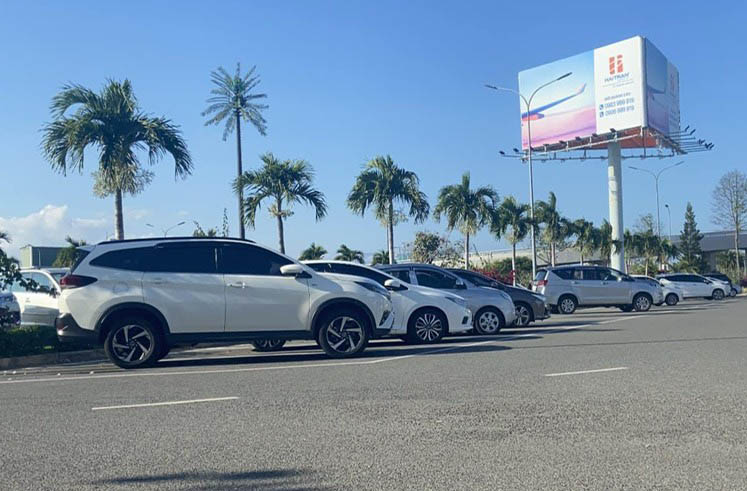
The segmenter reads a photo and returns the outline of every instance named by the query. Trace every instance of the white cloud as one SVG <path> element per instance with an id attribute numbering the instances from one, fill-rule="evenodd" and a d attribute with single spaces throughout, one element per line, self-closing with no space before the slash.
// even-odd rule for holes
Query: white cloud
<path id="1" fill-rule="evenodd" d="M 124 218 L 138 221 L 150 215 L 151 211 L 148 209 L 142 209 L 135 208 L 131 209 L 126 209 L 124 213 L 126 217 Z"/>
<path id="2" fill-rule="evenodd" d="M 63 245 L 65 236 L 69 235 L 77 239 L 83 239 L 89 242 L 96 242 L 105 239 L 106 235 L 112 228 L 106 218 L 97 218 L 69 217 L 68 205 L 59 206 L 48 204 L 39 210 L 28 215 L 20 217 L 0 217 L 0 229 L 8 233 L 11 239 L 11 244 L 1 244 L 10 255 L 18 257 L 19 248 L 27 244 L 50 246 Z"/>

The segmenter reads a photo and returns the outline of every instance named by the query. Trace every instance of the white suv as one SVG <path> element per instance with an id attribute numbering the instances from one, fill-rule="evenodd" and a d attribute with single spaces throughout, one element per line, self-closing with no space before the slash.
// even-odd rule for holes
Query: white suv
<path id="1" fill-rule="evenodd" d="M 260 339 L 315 339 L 328 356 L 339 358 L 354 356 L 362 352 L 370 339 L 388 335 L 394 319 L 389 292 L 375 282 L 362 278 L 352 278 L 348 281 L 328 279 L 292 259 L 247 240 L 206 238 L 169 238 L 165 239 L 141 239 L 107 242 L 83 248 L 71 273 L 61 280 L 60 315 L 56 320 L 57 334 L 61 341 L 84 338 L 88 341 L 101 343 L 112 362 L 123 368 L 148 366 L 165 356 L 173 345 L 201 342 L 239 342 Z"/>

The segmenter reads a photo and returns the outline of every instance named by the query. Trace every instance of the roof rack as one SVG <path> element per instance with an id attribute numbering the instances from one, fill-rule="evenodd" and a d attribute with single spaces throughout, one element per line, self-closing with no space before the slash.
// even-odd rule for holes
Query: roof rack
<path id="1" fill-rule="evenodd" d="M 255 241 L 247 239 L 243 239 L 234 237 L 206 237 L 184 236 L 175 236 L 173 237 L 160 237 L 140 238 L 132 239 L 110 240 L 99 242 L 98 245 L 109 244 L 129 243 L 133 242 L 154 241 L 167 241 L 190 240 L 227 240 L 244 242 L 249 243 L 255 243 Z"/>

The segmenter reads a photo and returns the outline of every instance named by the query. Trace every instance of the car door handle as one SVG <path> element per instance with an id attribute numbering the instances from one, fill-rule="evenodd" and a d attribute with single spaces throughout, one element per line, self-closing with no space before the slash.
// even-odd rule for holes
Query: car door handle
<path id="1" fill-rule="evenodd" d="M 572 284 L 575 285 L 579 284 L 579 282 L 577 281 L 572 281 Z"/>
<path id="2" fill-rule="evenodd" d="M 606 281 L 602 281 L 601 283 L 602 285 L 606 285 L 609 283 Z"/>
<path id="3" fill-rule="evenodd" d="M 235 282 L 233 283 L 229 283 L 228 286 L 234 288 L 246 288 L 247 285 L 243 282 Z"/>
<path id="4" fill-rule="evenodd" d="M 166 281 L 162 278 L 152 278 L 151 281 L 152 284 L 164 284 L 165 282 Z"/>

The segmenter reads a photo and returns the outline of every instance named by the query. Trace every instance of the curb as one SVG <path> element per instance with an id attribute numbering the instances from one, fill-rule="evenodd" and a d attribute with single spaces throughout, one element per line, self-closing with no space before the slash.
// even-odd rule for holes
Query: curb
<path id="1" fill-rule="evenodd" d="M 53 364 L 82 362 L 93 361 L 102 361 L 106 359 L 104 351 L 99 349 L 79 351 L 60 352 L 44 354 L 4 358 L 0 358 L 0 369 L 9 369 L 35 367 Z"/>

